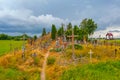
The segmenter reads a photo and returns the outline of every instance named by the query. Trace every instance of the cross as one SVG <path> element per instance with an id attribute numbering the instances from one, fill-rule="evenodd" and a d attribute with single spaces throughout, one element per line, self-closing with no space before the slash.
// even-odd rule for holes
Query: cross
<path id="1" fill-rule="evenodd" d="M 90 61 L 92 64 L 92 55 L 93 53 L 91 49 L 90 48 L 90 53 L 89 51 L 90 57 Z"/>
<path id="2" fill-rule="evenodd" d="M 72 35 L 70 36 L 66 36 L 72 38 L 72 56 L 73 60 L 75 60 L 75 56 L 74 49 L 74 37 L 78 37 L 78 35 L 74 35 L 74 30 L 72 28 Z"/>
<path id="3" fill-rule="evenodd" d="M 117 50 L 117 49 L 115 49 L 115 56 L 116 58 Z"/>
<path id="4" fill-rule="evenodd" d="M 25 33 L 23 36 L 23 41 L 22 52 L 22 57 L 24 60 L 25 56 Z"/>

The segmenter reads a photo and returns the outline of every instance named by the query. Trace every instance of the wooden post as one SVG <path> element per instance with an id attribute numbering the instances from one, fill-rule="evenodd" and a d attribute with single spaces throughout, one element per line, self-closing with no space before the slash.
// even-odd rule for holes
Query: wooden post
<path id="1" fill-rule="evenodd" d="M 74 48 L 74 30 L 72 28 L 72 51 L 73 55 L 72 53 L 72 58 L 75 59 Z"/>
<path id="2" fill-rule="evenodd" d="M 23 35 L 23 41 L 22 52 L 22 58 L 25 59 L 25 35 Z"/>

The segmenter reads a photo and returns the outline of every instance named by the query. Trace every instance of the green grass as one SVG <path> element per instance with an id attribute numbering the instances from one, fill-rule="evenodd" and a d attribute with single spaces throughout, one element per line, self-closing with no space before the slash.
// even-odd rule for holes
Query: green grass
<path id="1" fill-rule="evenodd" d="M 60 79 L 61 80 L 120 80 L 120 61 L 114 61 L 116 62 L 110 61 L 106 62 L 103 63 L 103 62 L 96 64 L 90 64 L 79 67 L 75 67 L 68 70 L 64 71 Z"/>
<path id="2" fill-rule="evenodd" d="M 117 40 L 104 40 L 110 43 L 116 43 L 120 44 L 120 39 L 115 39 Z M 100 41 L 103 42 L 105 41 L 101 39 Z"/>
<path id="3" fill-rule="evenodd" d="M 19 41 L 9 40 L 0 40 L 0 56 L 1 56 L 8 52 L 12 51 L 16 48 L 21 49 L 21 47 L 23 43 L 23 41 Z M 11 45 L 11 50 L 10 47 L 10 43 Z"/>
<path id="4" fill-rule="evenodd" d="M 0 67 L 0 80 L 40 80 L 40 73 L 38 72 L 35 73 L 31 72 L 32 73 L 28 72 L 30 73 L 23 71 L 22 71 L 12 68 L 8 68 L 6 69 L 2 67 Z"/>
<path id="5" fill-rule="evenodd" d="M 1 67 L 0 68 L 0 73 L 1 77 L 0 75 L 0 80 L 8 80 L 6 79 L 11 80 L 19 80 L 25 78 L 23 76 L 24 74 L 22 72 L 18 71 L 15 69 L 10 69 L 12 68 L 6 69 L 5 69 Z"/>

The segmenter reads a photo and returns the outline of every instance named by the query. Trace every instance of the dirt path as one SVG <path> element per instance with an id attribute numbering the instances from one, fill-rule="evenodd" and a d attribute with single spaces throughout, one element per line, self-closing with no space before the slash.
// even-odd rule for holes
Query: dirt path
<path id="1" fill-rule="evenodd" d="M 41 72 L 41 80 L 47 80 L 44 78 L 46 78 L 45 74 L 45 70 L 47 62 L 47 59 L 49 55 L 49 51 L 48 51 L 45 56 L 44 59 L 44 60 Z"/>

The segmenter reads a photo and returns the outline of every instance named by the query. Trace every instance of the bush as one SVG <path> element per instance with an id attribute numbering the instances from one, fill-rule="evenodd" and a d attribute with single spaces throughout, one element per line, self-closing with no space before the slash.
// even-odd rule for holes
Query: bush
<path id="1" fill-rule="evenodd" d="M 59 48 L 56 48 L 55 51 L 57 52 L 59 52 L 63 49 Z"/>
<path id="2" fill-rule="evenodd" d="M 48 57 L 47 61 L 47 65 L 51 65 L 54 64 L 56 59 L 54 58 L 56 57 Z"/>
<path id="3" fill-rule="evenodd" d="M 40 58 L 34 57 L 36 58 L 33 58 L 35 66 L 36 65 L 38 65 L 40 60 L 38 59 Z"/>
<path id="4" fill-rule="evenodd" d="M 82 46 L 78 44 L 74 44 L 74 48 L 80 50 L 84 48 Z M 68 48 L 71 49 L 72 49 L 72 45 L 69 45 Z"/>
<path id="5" fill-rule="evenodd" d="M 50 49 L 50 52 L 59 52 L 63 50 L 60 48 L 56 48 L 54 49 Z"/>

